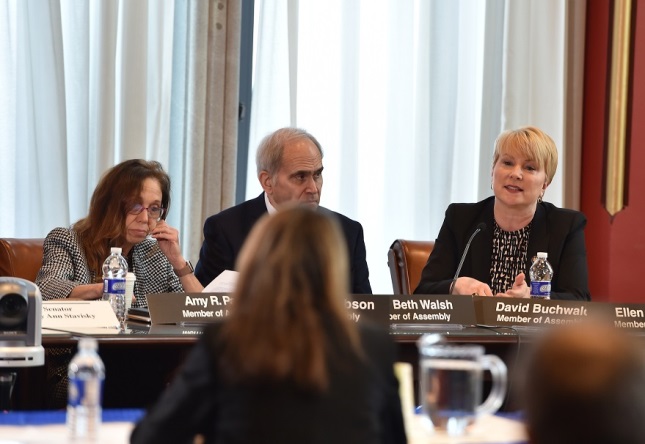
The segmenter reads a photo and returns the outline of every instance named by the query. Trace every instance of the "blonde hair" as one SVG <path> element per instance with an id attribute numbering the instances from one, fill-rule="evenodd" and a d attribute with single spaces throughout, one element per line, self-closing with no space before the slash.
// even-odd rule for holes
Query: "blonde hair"
<path id="1" fill-rule="evenodd" d="M 493 162 L 493 168 L 503 153 L 512 152 L 519 153 L 528 159 L 536 161 L 540 169 L 544 169 L 546 176 L 546 185 L 550 184 L 556 172 L 558 161 L 558 154 L 556 145 L 552 138 L 547 134 L 538 128 L 531 126 L 527 126 L 512 130 L 508 130 L 501 133 L 496 139 Z"/>
<path id="2" fill-rule="evenodd" d="M 240 253 L 237 264 L 240 273 L 230 315 L 222 328 L 223 354 L 222 360 L 229 377 L 235 380 L 292 380 L 298 387 L 323 392 L 328 386 L 326 354 L 333 349 L 360 355 L 358 331 L 354 323 L 349 320 L 345 302 L 349 295 L 348 255 L 343 235 L 336 221 L 318 212 L 302 207 L 289 207 L 271 216 L 266 216 L 256 224 Z"/>

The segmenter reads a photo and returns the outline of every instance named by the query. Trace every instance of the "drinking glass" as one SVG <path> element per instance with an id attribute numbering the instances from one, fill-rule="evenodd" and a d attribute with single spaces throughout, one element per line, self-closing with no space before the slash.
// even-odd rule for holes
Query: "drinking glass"
<path id="1" fill-rule="evenodd" d="M 436 334 L 431 335 L 423 335 L 418 342 L 420 357 L 420 396 L 423 412 L 430 421 L 433 430 L 456 436 L 465 434 L 467 426 L 475 421 L 478 415 L 495 413 L 503 403 L 507 386 L 507 367 L 501 359 L 493 355 L 484 355 L 484 347 L 476 345 L 451 345 L 443 343 L 437 343 Z M 484 370 L 489 370 L 492 375 L 492 388 L 486 400 L 482 404 L 482 375 Z"/>

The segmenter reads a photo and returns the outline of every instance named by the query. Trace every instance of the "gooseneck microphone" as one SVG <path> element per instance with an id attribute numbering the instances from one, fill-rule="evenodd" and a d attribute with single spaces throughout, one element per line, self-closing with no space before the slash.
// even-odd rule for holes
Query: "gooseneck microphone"
<path id="1" fill-rule="evenodd" d="M 467 243 L 461 258 L 455 274 L 450 286 L 449 290 L 449 294 L 452 294 L 456 281 L 458 278 L 472 241 L 479 232 L 486 230 L 486 225 L 484 222 L 480 222 L 470 237 Z"/>

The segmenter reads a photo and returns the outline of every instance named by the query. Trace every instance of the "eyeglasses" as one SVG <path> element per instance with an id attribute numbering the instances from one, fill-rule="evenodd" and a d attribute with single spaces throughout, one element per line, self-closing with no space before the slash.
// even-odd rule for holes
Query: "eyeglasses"
<path id="1" fill-rule="evenodd" d="M 139 215 L 143 210 L 147 210 L 148 218 L 154 220 L 159 221 L 165 213 L 166 209 L 159 206 L 155 205 L 149 207 L 145 207 L 140 204 L 135 204 L 129 209 L 129 214 L 135 215 Z"/>

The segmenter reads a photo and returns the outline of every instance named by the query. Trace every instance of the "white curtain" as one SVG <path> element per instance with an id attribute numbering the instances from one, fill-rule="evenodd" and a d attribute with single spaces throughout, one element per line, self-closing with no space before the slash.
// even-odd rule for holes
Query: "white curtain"
<path id="1" fill-rule="evenodd" d="M 575 147 L 563 146 L 563 134 L 571 123 L 565 115 L 568 87 L 581 88 L 581 75 L 572 82 L 566 54 L 571 52 L 567 0 L 527 0 L 522 2 L 499 0 L 422 0 L 305 1 L 256 0 L 256 44 L 247 197 L 255 196 L 261 191 L 255 174 L 254 151 L 262 136 L 282 126 L 301 126 L 316 136 L 323 146 L 325 171 L 321 204 L 355 219 L 364 225 L 371 284 L 376 293 L 392 293 L 386 258 L 388 247 L 395 238 L 435 239 L 448 204 L 452 202 L 473 202 L 490 195 L 490 177 L 494 138 L 504 129 L 529 124 L 540 126 L 552 135 L 562 152 Z M 562 205 L 562 165 L 546 198 L 557 205 Z M 573 39 L 580 53 L 583 39 Z"/>
<path id="2" fill-rule="evenodd" d="M 169 148 L 168 113 L 170 97 L 170 69 L 157 69 L 165 64 L 164 57 L 172 54 L 172 34 L 173 3 L 139 1 L 79 2 L 72 0 L 38 0 L 16 1 L 6 0 L 1 4 L 11 31 L 2 26 L 0 40 L 12 42 L 12 52 L 2 54 L 0 72 L 13 80 L 4 84 L 3 107 L 9 116 L 3 116 L 2 121 L 11 137 L 4 139 L 1 153 L 3 169 L 9 172 L 0 201 L 9 217 L 1 221 L 2 236 L 42 237 L 53 227 L 68 225 L 86 214 L 90 196 L 102 172 L 121 160 L 138 157 L 158 160 L 167 165 Z"/>
<path id="3" fill-rule="evenodd" d="M 161 161 L 173 179 L 173 202 L 168 221 L 180 230 L 185 255 L 196 262 L 201 241 L 201 225 L 205 217 L 233 203 L 237 123 L 240 4 L 237 0 L 213 2 L 126 0 L 0 0 L 0 162 L 2 166 L 0 204 L 4 211 L 0 223 L 0 237 L 43 237 L 55 226 L 68 226 L 86 214 L 90 197 L 102 173 L 124 159 L 141 158 Z"/>

